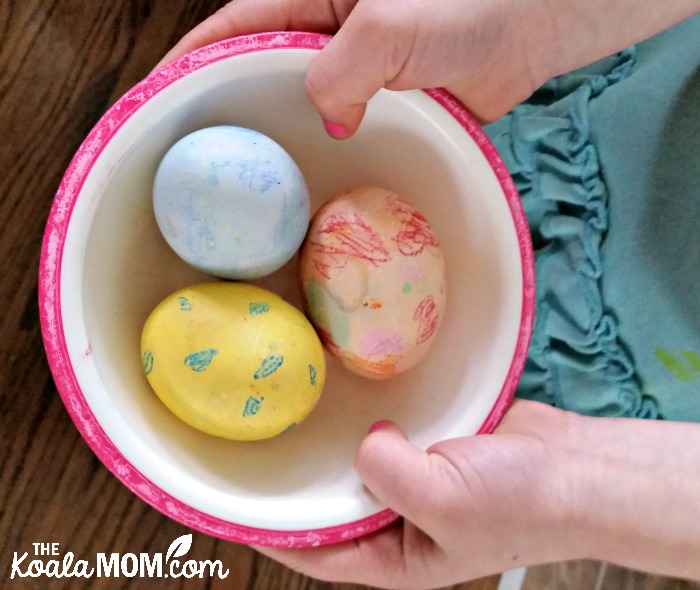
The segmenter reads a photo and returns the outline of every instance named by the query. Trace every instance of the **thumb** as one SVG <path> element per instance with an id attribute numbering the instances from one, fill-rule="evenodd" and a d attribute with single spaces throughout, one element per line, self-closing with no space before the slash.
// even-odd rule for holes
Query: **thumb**
<path id="1" fill-rule="evenodd" d="M 306 91 L 322 118 L 327 132 L 336 139 L 345 139 L 355 133 L 365 113 L 367 102 L 397 73 L 387 71 L 387 63 L 394 61 L 385 59 L 387 48 L 386 39 L 382 39 L 382 27 L 380 18 L 371 22 L 373 7 L 360 1 L 336 34 L 311 62 L 306 77 Z"/>
<path id="2" fill-rule="evenodd" d="M 355 469 L 369 491 L 390 508 L 419 527 L 423 529 L 431 512 L 431 498 L 435 496 L 432 489 L 430 456 L 408 440 L 402 430 L 394 422 L 382 421 L 374 424 L 360 446 L 355 457 Z"/>

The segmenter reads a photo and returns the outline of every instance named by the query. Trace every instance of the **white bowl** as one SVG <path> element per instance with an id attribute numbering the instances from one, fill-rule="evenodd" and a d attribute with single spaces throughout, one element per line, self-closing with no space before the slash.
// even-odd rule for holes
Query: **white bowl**
<path id="1" fill-rule="evenodd" d="M 509 174 L 481 128 L 447 92 L 440 90 L 398 92 L 381 91 L 370 103 L 359 133 L 349 141 L 330 140 L 304 91 L 304 75 L 310 60 L 329 40 L 326 36 L 303 33 L 273 33 L 237 38 L 200 49 L 151 74 L 116 103 L 95 126 L 71 162 L 55 198 L 46 229 L 40 269 L 40 306 L 45 345 L 58 390 L 75 424 L 98 457 L 133 492 L 165 514 L 199 531 L 237 542 L 273 546 L 306 546 L 335 542 L 369 533 L 393 521 L 397 516 L 368 493 L 353 469 L 354 451 L 374 420 L 389 418 L 401 425 L 412 441 L 424 448 L 441 439 L 492 431 L 509 404 L 525 361 L 533 318 L 534 284 L 533 258 L 527 223 Z M 161 299 L 182 287 L 208 278 L 184 264 L 167 246 L 155 223 L 151 199 L 152 182 L 159 160 L 176 140 L 198 128 L 229 123 L 257 129 L 282 145 L 298 163 L 308 182 L 314 208 L 337 192 L 355 185 L 376 185 L 397 191 L 426 215 L 441 241 L 446 260 L 448 302 L 445 319 L 432 350 L 418 366 L 390 381 L 374 382 L 350 373 L 329 357 L 327 385 L 317 408 L 295 430 L 264 442 L 238 443 L 208 436 L 192 429 L 170 413 L 152 392 L 142 372 L 139 348 L 141 329 L 148 314 Z M 299 306 L 295 261 L 259 282 Z"/>

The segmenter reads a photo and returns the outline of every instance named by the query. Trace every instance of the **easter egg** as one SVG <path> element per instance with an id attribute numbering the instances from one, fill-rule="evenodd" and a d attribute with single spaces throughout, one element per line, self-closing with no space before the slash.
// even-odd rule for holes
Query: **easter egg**
<path id="1" fill-rule="evenodd" d="M 262 277 L 282 267 L 298 250 L 309 224 L 309 194 L 301 171 L 288 153 L 272 139 L 254 130 L 233 126 L 217 126 L 199 130 L 177 141 L 167 152 L 158 166 L 153 187 L 153 203 L 157 224 L 170 247 L 184 260 L 195 268 L 217 277 L 242 280 Z"/>
<path id="2" fill-rule="evenodd" d="M 352 371 L 369 378 L 384 378 L 399 374 L 414 366 L 425 356 L 435 339 L 444 314 L 446 299 L 444 259 L 438 240 L 426 218 L 398 194 L 377 187 L 358 187 L 330 199 L 314 215 L 300 253 L 300 278 L 304 307 L 328 351 Z"/>
<path id="3" fill-rule="evenodd" d="M 301 311 L 266 289 L 247 284 L 222 281 L 196 284 L 171 294 L 154 309 L 146 321 L 142 332 L 141 349 L 144 372 L 154 392 L 173 413 L 194 428 L 212 435 L 240 441 L 258 440 L 272 437 L 294 427 L 312 411 L 322 393 L 326 371 L 323 347 L 312 326 Z"/>

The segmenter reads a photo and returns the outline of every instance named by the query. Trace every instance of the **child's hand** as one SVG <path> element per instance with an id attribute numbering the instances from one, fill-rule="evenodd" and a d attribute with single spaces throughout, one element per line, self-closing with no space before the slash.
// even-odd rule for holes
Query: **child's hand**
<path id="1" fill-rule="evenodd" d="M 394 424 L 367 435 L 356 455 L 356 469 L 370 491 L 405 518 L 393 526 L 354 541 L 317 548 L 286 550 L 259 548 L 264 553 L 301 572 L 327 580 L 362 583 L 387 588 L 434 588 L 497 573 L 518 566 L 583 558 L 602 560 L 661 574 L 700 579 L 700 531 L 700 482 L 697 477 L 700 460 L 700 425 L 648 420 L 581 417 L 534 402 L 517 399 L 493 434 L 460 438 L 439 442 L 425 452 L 412 445 Z"/>
<path id="2" fill-rule="evenodd" d="M 551 74 L 548 63 L 545 69 L 531 54 L 531 33 L 513 10 L 514 0 L 452 0 L 436 3 L 418 0 L 234 0 L 186 35 L 165 57 L 161 64 L 198 47 L 229 37 L 250 33 L 275 30 L 301 30 L 331 33 L 336 36 L 311 64 L 306 81 L 309 96 L 321 114 L 331 135 L 344 139 L 355 132 L 363 116 L 366 102 L 382 87 L 396 90 L 443 86 L 451 90 L 478 116 L 484 119 L 495 118 L 526 97 Z M 543 13 L 548 9 L 539 7 L 539 2 L 533 2 L 533 9 Z M 546 14 L 532 14 L 533 19 L 546 20 Z M 537 30 L 538 37 L 548 37 L 549 33 Z"/>
<path id="3" fill-rule="evenodd" d="M 559 471 L 558 466 L 567 463 L 569 432 L 578 417 L 533 402 L 517 401 L 494 434 L 461 438 L 437 443 L 425 452 L 412 445 L 397 427 L 391 424 L 368 435 L 360 446 L 356 458 L 356 469 L 370 491 L 405 518 L 395 525 L 368 537 L 347 543 L 312 549 L 283 550 L 259 549 L 264 553 L 298 570 L 323 579 L 354 582 L 389 588 L 433 588 L 495 573 L 521 565 L 564 559 L 583 549 L 585 540 L 578 537 L 567 483 L 568 470 Z"/>
<path id="4" fill-rule="evenodd" d="M 381 88 L 400 90 L 443 86 L 452 92 L 476 117 L 484 121 L 494 120 L 522 101 L 551 76 L 576 68 L 623 48 L 686 17 L 700 8 L 700 0 L 674 0 L 673 4 L 651 0 L 591 0 L 582 3 L 575 0 L 444 0 L 432 2 L 427 0 L 233 0 L 185 36 L 164 58 L 161 64 L 198 47 L 238 35 L 277 30 L 300 30 L 336 34 L 333 39 L 312 62 L 306 81 L 309 97 L 318 109 L 330 134 L 341 139 L 353 134 L 362 119 L 367 101 Z"/>

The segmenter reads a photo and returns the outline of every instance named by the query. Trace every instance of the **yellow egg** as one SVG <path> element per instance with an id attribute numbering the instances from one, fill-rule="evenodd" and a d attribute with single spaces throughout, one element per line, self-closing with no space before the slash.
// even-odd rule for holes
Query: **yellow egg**
<path id="1" fill-rule="evenodd" d="M 312 411 L 323 389 L 326 371 L 322 345 L 312 326 L 301 312 L 274 293 L 252 285 L 230 282 L 209 282 L 190 286 L 169 296 L 154 309 L 144 325 L 141 344 L 143 367 L 150 385 L 166 406 L 181 419 L 198 430 L 217 436 L 240 441 L 270 438 L 294 427 Z"/>

